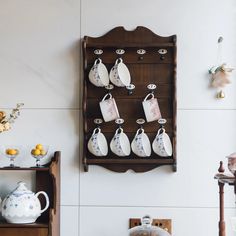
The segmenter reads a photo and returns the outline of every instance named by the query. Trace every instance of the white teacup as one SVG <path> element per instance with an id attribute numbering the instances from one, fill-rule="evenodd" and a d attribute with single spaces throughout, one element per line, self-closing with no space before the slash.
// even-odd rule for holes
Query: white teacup
<path id="1" fill-rule="evenodd" d="M 112 68 L 109 75 L 110 81 L 115 85 L 119 87 L 124 87 L 129 85 L 131 81 L 131 78 L 130 73 L 126 65 L 124 64 L 122 59 L 120 58 L 116 60 L 115 64 Z"/>
<path id="2" fill-rule="evenodd" d="M 172 156 L 172 146 L 171 141 L 169 137 L 166 133 L 164 128 L 160 128 L 158 131 L 156 136 L 152 144 L 153 151 L 158 155 L 164 157 Z"/>
<path id="3" fill-rule="evenodd" d="M 153 93 L 149 93 L 145 98 L 142 103 L 145 115 L 147 122 L 151 122 L 157 120 L 161 118 L 161 114 L 158 103 L 157 98 L 154 98 L 154 94 Z M 152 97 L 149 99 L 147 98 Z"/>
<path id="4" fill-rule="evenodd" d="M 138 156 L 143 157 L 147 157 L 151 155 L 151 146 L 150 141 L 148 137 L 144 132 L 144 129 L 140 128 L 141 129 L 138 129 L 134 138 L 131 144 L 131 148 L 134 153 Z"/>
<path id="5" fill-rule="evenodd" d="M 108 85 L 109 83 L 109 75 L 106 66 L 103 64 L 101 59 L 99 58 L 95 60 L 94 64 L 89 73 L 89 79 L 91 83 L 98 87 L 103 87 Z"/>
<path id="6" fill-rule="evenodd" d="M 124 133 L 122 128 L 118 128 L 115 133 L 115 134 L 112 139 L 110 143 L 110 148 L 112 152 L 118 156 L 129 156 L 131 151 L 130 144 L 129 140 L 126 134 Z"/>
<path id="7" fill-rule="evenodd" d="M 89 140 L 88 145 L 87 144 L 89 152 L 96 156 L 106 156 L 108 153 L 108 146 L 107 141 L 103 133 L 102 133 L 100 128 L 95 128 L 91 137 Z"/>
<path id="8" fill-rule="evenodd" d="M 104 120 L 105 122 L 109 122 L 110 121 L 115 120 L 120 117 L 119 114 L 119 113 L 114 97 L 113 99 L 111 93 L 109 93 L 105 95 L 100 103 L 99 102 L 101 112 Z"/>

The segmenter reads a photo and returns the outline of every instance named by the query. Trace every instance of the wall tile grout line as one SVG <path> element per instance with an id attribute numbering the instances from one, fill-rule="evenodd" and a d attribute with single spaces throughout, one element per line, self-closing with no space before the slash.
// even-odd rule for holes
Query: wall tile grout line
<path id="1" fill-rule="evenodd" d="M 67 207 L 71 207 L 88 208 L 153 208 L 151 209 L 155 208 L 158 209 L 162 208 L 169 209 L 219 209 L 219 207 L 212 207 L 194 206 L 160 206 L 140 206 L 142 205 L 137 206 L 133 205 L 134 206 L 115 205 L 61 205 L 59 206 Z M 233 207 L 225 207 L 225 209 L 235 209 L 235 207 L 231 206 Z"/>

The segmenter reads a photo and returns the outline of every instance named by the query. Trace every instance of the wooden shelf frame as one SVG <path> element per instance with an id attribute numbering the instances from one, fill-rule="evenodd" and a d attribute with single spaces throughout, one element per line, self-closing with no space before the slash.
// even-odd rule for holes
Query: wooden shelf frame
<path id="1" fill-rule="evenodd" d="M 48 194 L 50 202 L 49 208 L 39 217 L 35 223 L 31 224 L 10 224 L 6 222 L 0 222 L 0 235 L 9 236 L 29 236 L 33 235 L 38 236 L 60 236 L 60 162 L 61 154 L 58 150 L 54 155 L 51 161 L 43 168 L 0 168 L 0 171 L 10 170 L 13 171 L 36 171 L 36 192 L 40 191 L 44 191 Z M 41 196 L 38 197 L 42 206 L 45 206 L 45 199 Z"/>
<path id="2" fill-rule="evenodd" d="M 130 169 L 136 172 L 145 172 L 163 165 L 168 165 L 172 166 L 173 171 L 177 171 L 176 130 L 177 109 L 176 88 L 176 69 L 177 65 L 176 58 L 177 53 L 176 40 L 176 35 L 165 37 L 160 36 L 145 27 L 139 26 L 133 31 L 127 31 L 122 27 L 116 27 L 103 36 L 94 38 L 94 37 L 85 36 L 82 44 L 83 54 L 83 70 L 84 74 L 83 83 L 83 116 L 84 136 L 83 159 L 84 170 L 89 171 L 89 165 L 98 165 L 113 171 L 120 172 L 124 172 Z M 141 104 L 148 91 L 146 86 L 151 83 L 157 84 L 157 91 L 155 91 L 155 97 L 157 97 L 163 118 L 167 119 L 166 130 L 171 139 L 173 147 L 173 155 L 169 158 L 164 158 L 157 155 L 152 151 L 151 157 L 139 158 L 132 153 L 129 157 L 122 158 L 115 156 L 110 150 L 106 157 L 97 157 L 92 155 L 87 148 L 87 143 L 95 126 L 93 119 L 102 117 L 99 107 L 99 102 L 107 92 L 104 88 L 97 87 L 91 84 L 88 78 L 89 71 L 98 56 L 94 54 L 94 49 L 103 49 L 103 54 L 99 56 L 109 71 L 120 56 L 115 53 L 116 49 L 124 49 L 125 53 L 121 57 L 129 69 L 131 76 L 132 83 L 134 83 L 136 87 L 132 95 L 129 96 L 126 89 L 117 87 L 111 92 L 116 101 L 121 116 L 126 122 L 121 126 L 127 134 L 131 143 L 138 127 L 136 123 L 136 119 L 145 117 Z M 114 122 L 108 122 L 101 125 L 102 131 L 105 135 L 109 144 L 117 127 Z M 156 122 L 144 123 L 144 128 L 152 143 L 160 126 Z M 137 49 L 145 49 L 147 53 L 141 56 L 137 54 Z M 166 49 L 167 51 L 163 58 L 158 52 L 159 49 Z"/>

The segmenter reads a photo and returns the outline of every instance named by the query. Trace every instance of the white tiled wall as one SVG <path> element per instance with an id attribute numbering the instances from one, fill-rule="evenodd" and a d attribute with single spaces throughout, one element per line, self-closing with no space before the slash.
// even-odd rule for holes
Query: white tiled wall
<path id="1" fill-rule="evenodd" d="M 157 218 L 171 218 L 173 222 L 173 235 L 216 235 L 218 224 L 218 187 L 213 177 L 221 159 L 226 163 L 225 155 L 236 151 L 236 91 L 235 72 L 232 79 L 232 84 L 225 89 L 226 99 L 219 101 L 214 98 L 215 91 L 208 88 L 209 82 L 207 71 L 216 61 L 218 36 L 223 36 L 223 60 L 236 67 L 236 1 L 205 0 L 193 1 L 184 0 L 174 1 L 151 0 L 147 1 L 135 0 L 126 1 L 102 0 L 98 1 L 86 0 L 17 0 L 0 1 L 0 107 L 9 111 L 18 102 L 24 102 L 26 107 L 10 132 L 0 134 L 0 146 L 11 144 L 20 144 L 24 148 L 16 163 L 31 166 L 34 162 L 28 151 L 37 142 L 50 144 L 52 152 L 56 150 L 62 150 L 61 209 L 61 235 L 82 236 L 103 235 L 127 235 L 128 219 L 149 214 Z M 81 121 L 81 52 L 80 48 L 81 38 L 85 35 L 97 37 L 103 35 L 113 27 L 123 26 L 128 30 L 133 30 L 137 25 L 146 26 L 158 34 L 165 36 L 177 34 L 178 48 L 178 130 L 177 135 L 178 171 L 174 174 L 169 167 L 164 166 L 146 173 L 136 174 L 131 171 L 119 174 L 91 165 L 89 173 L 84 173 L 80 165 Z M 18 180 L 24 180 L 34 190 L 34 173 L 23 173 L 5 172 L 0 174 L 0 187 L 2 196 L 12 189 Z M 229 222 L 229 217 L 236 214 L 235 210 L 233 189 L 227 186 L 225 192 L 227 235 L 233 235 Z M 9 162 L 1 155 L 0 165 L 4 166 Z"/>

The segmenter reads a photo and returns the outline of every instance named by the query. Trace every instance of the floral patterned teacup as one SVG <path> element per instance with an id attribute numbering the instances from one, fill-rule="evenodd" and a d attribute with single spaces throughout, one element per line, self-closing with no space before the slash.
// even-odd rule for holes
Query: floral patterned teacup
<path id="1" fill-rule="evenodd" d="M 103 98 L 101 102 L 99 103 L 101 112 L 103 117 L 104 121 L 107 122 L 118 119 L 120 117 L 119 114 L 117 106 L 114 97 L 113 99 L 111 93 L 107 93 Z"/>
<path id="2" fill-rule="evenodd" d="M 103 133 L 102 133 L 100 128 L 95 128 L 91 137 L 89 140 L 88 145 L 87 144 L 89 152 L 96 156 L 106 156 L 108 153 L 108 146 L 107 141 Z"/>
<path id="3" fill-rule="evenodd" d="M 161 118 L 161 114 L 158 103 L 157 98 L 154 98 L 154 94 L 153 93 L 149 93 L 145 98 L 142 103 L 145 115 L 147 122 L 151 122 L 157 120 Z M 151 99 L 147 99 L 150 97 L 151 97 Z"/>
<path id="4" fill-rule="evenodd" d="M 151 155 L 151 146 L 150 141 L 147 135 L 145 134 L 144 129 L 140 128 L 141 129 L 138 129 L 134 138 L 131 144 L 131 148 L 132 150 L 137 156 L 142 157 L 147 157 Z"/>
<path id="5" fill-rule="evenodd" d="M 98 87 L 103 87 L 108 85 L 109 83 L 109 75 L 106 66 L 103 64 L 101 59 L 99 58 L 95 60 L 94 64 L 89 73 L 89 79 L 91 83 Z"/>
<path id="6" fill-rule="evenodd" d="M 163 157 L 167 157 L 172 155 L 172 146 L 171 141 L 169 137 L 166 133 L 164 128 L 160 128 L 158 131 L 156 136 L 152 144 L 153 151 L 158 155 Z"/>
<path id="7" fill-rule="evenodd" d="M 110 145 L 111 151 L 118 156 L 129 156 L 131 151 L 130 144 L 129 140 L 126 134 L 124 133 L 122 128 L 118 128 L 115 133 L 115 134 L 112 139 Z"/>

